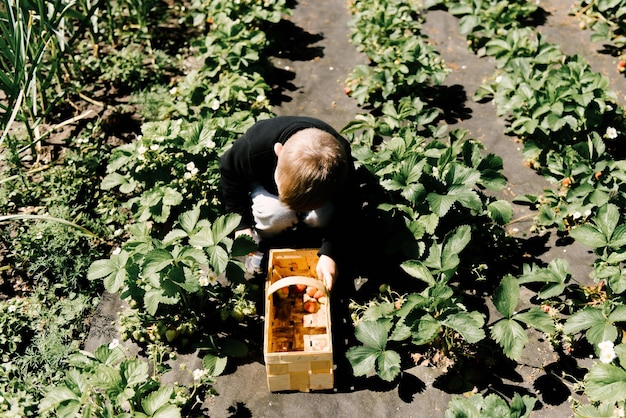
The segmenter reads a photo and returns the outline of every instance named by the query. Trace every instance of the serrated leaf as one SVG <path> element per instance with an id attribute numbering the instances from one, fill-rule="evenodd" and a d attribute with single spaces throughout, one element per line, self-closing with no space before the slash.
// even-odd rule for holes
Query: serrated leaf
<path id="1" fill-rule="evenodd" d="M 228 359 L 227 357 L 222 357 L 214 355 L 209 353 L 204 356 L 203 361 L 203 367 L 209 375 L 214 376 L 218 376 L 222 374 L 225 369 L 227 365 Z"/>
<path id="2" fill-rule="evenodd" d="M 216 243 L 213 238 L 213 234 L 210 226 L 203 226 L 202 228 L 192 235 L 190 236 L 189 241 L 189 245 L 196 247 L 210 247 L 215 245 Z"/>
<path id="3" fill-rule="evenodd" d="M 432 341 L 440 334 L 442 325 L 439 321 L 428 314 L 426 314 L 413 324 L 411 328 L 412 330 L 412 340 L 413 344 L 418 345 L 422 345 L 430 343 Z"/>
<path id="4" fill-rule="evenodd" d="M 173 393 L 173 387 L 171 386 L 165 385 L 160 387 L 155 391 L 149 394 L 143 399 L 141 400 L 141 404 L 143 409 L 148 416 L 154 416 L 160 408 L 162 408 L 168 404 L 171 400 Z"/>
<path id="5" fill-rule="evenodd" d="M 431 209 L 434 213 L 440 217 L 444 216 L 448 212 L 452 206 L 456 201 L 456 197 L 447 195 L 442 195 L 435 193 L 429 193 L 426 197 Z"/>
<path id="6" fill-rule="evenodd" d="M 216 243 L 220 242 L 230 234 L 240 225 L 241 219 L 241 215 L 231 214 L 220 216 L 214 221 L 212 228 L 213 237 L 213 241 Z"/>
<path id="7" fill-rule="evenodd" d="M 411 337 L 411 328 L 403 321 L 399 321 L 393 328 L 391 333 L 389 336 L 389 341 L 403 341 Z"/>
<path id="8" fill-rule="evenodd" d="M 145 256 L 142 267 L 143 271 L 143 274 L 148 275 L 158 273 L 173 263 L 174 260 L 171 252 L 167 250 L 163 249 L 156 249 L 151 251 Z"/>
<path id="9" fill-rule="evenodd" d="M 108 190 L 112 189 L 117 186 L 127 184 L 128 182 L 127 178 L 116 172 L 114 172 L 105 176 L 102 180 L 100 187 L 104 190 Z"/>
<path id="10" fill-rule="evenodd" d="M 620 219 L 620 213 L 619 209 L 616 205 L 612 204 L 608 204 L 600 208 L 599 207 L 595 220 L 597 226 L 604 235 L 606 237 L 610 239 Z"/>
<path id="11" fill-rule="evenodd" d="M 528 339 L 525 331 L 518 322 L 512 319 L 501 319 L 492 326 L 491 333 L 492 337 L 502 348 L 505 355 L 513 360 L 518 360 Z"/>
<path id="12" fill-rule="evenodd" d="M 376 363 L 377 367 L 376 372 L 383 380 L 391 382 L 399 375 L 401 368 L 401 360 L 400 355 L 396 352 L 392 350 L 385 350 L 377 356 Z"/>
<path id="13" fill-rule="evenodd" d="M 623 401 L 626 393 L 626 370 L 611 364 L 598 363 L 594 365 L 585 377 L 585 393 L 592 401 L 605 401 L 613 403 Z"/>
<path id="14" fill-rule="evenodd" d="M 605 318 L 601 310 L 593 307 L 589 307 L 575 313 L 566 320 L 563 330 L 564 333 L 573 335 L 589 328 L 596 324 L 605 322 Z"/>
<path id="15" fill-rule="evenodd" d="M 585 245 L 594 249 L 606 246 L 608 242 L 606 237 L 603 233 L 593 226 L 586 224 L 581 225 L 571 229 L 570 234 L 575 240 Z"/>
<path id="16" fill-rule="evenodd" d="M 515 315 L 513 318 L 526 324 L 527 325 L 545 333 L 552 334 L 555 330 L 555 326 L 554 321 L 550 315 L 538 307 L 533 307 L 528 310 Z"/>
<path id="17" fill-rule="evenodd" d="M 210 264 L 215 272 L 222 272 L 226 270 L 229 260 L 229 255 L 225 249 L 218 245 L 207 248 L 207 252 L 209 255 Z"/>
<path id="18" fill-rule="evenodd" d="M 148 366 L 145 362 L 135 359 L 123 361 L 120 367 L 120 371 L 126 383 L 126 386 L 133 386 L 141 384 L 145 382 L 148 378 Z"/>
<path id="19" fill-rule="evenodd" d="M 247 345 L 241 341 L 235 338 L 230 337 L 226 337 L 221 344 L 221 354 L 228 357 L 244 357 L 248 354 L 249 350 Z"/>
<path id="20" fill-rule="evenodd" d="M 537 399 L 528 395 L 519 396 L 519 393 L 515 393 L 513 399 L 511 400 L 510 407 L 511 412 L 510 417 L 525 418 L 530 417 L 535 407 Z"/>
<path id="21" fill-rule="evenodd" d="M 459 255 L 471 240 L 471 228 L 467 225 L 461 225 L 445 237 L 441 254 L 441 271 L 446 273 L 449 278 L 457 268 L 460 261 Z"/>
<path id="22" fill-rule="evenodd" d="M 608 317 L 608 320 L 612 322 L 626 322 L 626 305 L 617 305 L 611 312 Z"/>
<path id="23" fill-rule="evenodd" d="M 588 329 L 586 333 L 586 337 L 589 342 L 593 344 L 598 344 L 604 341 L 615 341 L 618 335 L 618 331 L 616 326 L 611 323 L 607 320 L 607 321 L 600 323 L 595 324 Z"/>
<path id="24" fill-rule="evenodd" d="M 488 394 L 484 399 L 482 408 L 481 412 L 484 417 L 509 417 L 511 412 L 509 407 L 505 401 L 499 396 L 495 394 Z"/>
<path id="25" fill-rule="evenodd" d="M 412 277 L 416 278 L 423 281 L 429 285 L 435 285 L 435 279 L 428 268 L 421 262 L 417 260 L 410 260 L 402 263 L 401 266 L 402 270 L 404 271 Z"/>
<path id="26" fill-rule="evenodd" d="M 181 418 L 181 411 L 177 406 L 172 404 L 168 404 L 163 406 L 157 410 L 151 418 Z"/>
<path id="27" fill-rule="evenodd" d="M 353 369 L 354 376 L 363 376 L 368 374 L 375 370 L 376 361 L 380 350 L 372 347 L 362 346 L 355 347 L 352 347 L 345 353 Z"/>
<path id="28" fill-rule="evenodd" d="M 494 291 L 493 301 L 496 308 L 504 317 L 509 318 L 513 315 L 518 304 L 520 291 L 517 279 L 510 275 L 506 275 L 502 280 L 499 286 Z"/>
<path id="29" fill-rule="evenodd" d="M 513 208 L 510 202 L 503 200 L 499 200 L 489 204 L 487 207 L 488 215 L 496 224 L 500 225 L 504 225 L 511 221 L 513 214 Z"/>
<path id="30" fill-rule="evenodd" d="M 162 245 L 167 246 L 173 244 L 178 241 L 188 236 L 186 232 L 184 230 L 180 229 L 174 229 L 169 232 L 165 236 L 162 241 Z"/>
<path id="31" fill-rule="evenodd" d="M 358 340 L 366 346 L 375 348 L 379 350 L 384 350 L 387 344 L 388 336 L 390 329 L 390 325 L 389 321 L 382 319 L 374 321 L 363 321 L 358 323 L 355 330 L 355 335 Z"/>
<path id="32" fill-rule="evenodd" d="M 450 315 L 441 321 L 442 325 L 450 328 L 456 331 L 470 344 L 476 343 L 485 338 L 485 333 L 483 329 L 484 321 L 484 317 L 479 312 L 475 311 L 473 312 L 461 312 Z"/>
<path id="33" fill-rule="evenodd" d="M 448 404 L 448 408 L 445 413 L 445 418 L 485 418 L 481 413 L 480 409 L 482 405 L 482 399 L 480 395 L 475 395 L 470 398 L 466 398 L 458 396 L 453 398 Z"/>
<path id="34" fill-rule="evenodd" d="M 188 235 L 192 234 L 198 222 L 200 214 L 200 206 L 195 206 L 192 210 L 182 213 L 179 217 L 179 223 L 181 227 Z"/>
<path id="35" fill-rule="evenodd" d="M 68 388 L 64 386 L 58 386 L 48 391 L 45 397 L 39 402 L 39 412 L 46 412 L 55 409 L 59 404 L 75 405 L 77 413 L 80 409 L 80 396 L 76 395 Z"/>

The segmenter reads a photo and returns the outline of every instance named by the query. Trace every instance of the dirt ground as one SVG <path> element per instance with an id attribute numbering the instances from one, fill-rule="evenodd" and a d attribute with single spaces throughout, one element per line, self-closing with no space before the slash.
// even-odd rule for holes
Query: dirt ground
<path id="1" fill-rule="evenodd" d="M 217 380 L 216 388 L 219 395 L 206 402 L 210 417 L 358 417 L 442 417 L 453 394 L 448 385 L 450 376 L 434 368 L 418 366 L 405 370 L 398 385 L 385 385 L 377 378 L 353 379 L 341 360 L 343 353 L 336 350 L 336 390 L 319 393 L 271 393 L 267 390 L 265 370 L 261 352 L 256 360 L 239 365 Z M 283 72 L 289 88 L 283 92 L 282 102 L 273 110 L 279 115 L 305 115 L 321 118 L 340 130 L 360 111 L 355 102 L 343 93 L 343 83 L 354 65 L 368 61 L 349 42 L 348 21 L 350 17 L 344 0 L 299 0 L 290 21 L 298 31 L 291 31 L 285 42 L 292 44 L 294 52 L 275 57 L 272 62 Z M 504 120 L 497 118 L 493 103 L 474 103 L 471 97 L 484 78 L 492 74 L 495 68 L 493 60 L 477 57 L 468 49 L 464 36 L 459 34 L 457 20 L 445 12 L 433 11 L 427 14 L 426 32 L 452 71 L 446 83 L 455 93 L 455 100 L 465 95 L 466 116 L 454 122 L 451 127 L 468 128 L 471 137 L 481 140 L 488 151 L 504 158 L 504 173 L 510 182 L 502 195 L 511 199 L 522 194 L 539 194 L 548 185 L 543 178 L 524 166 L 519 143 L 504 134 Z M 514 391 L 535 395 L 539 401 L 532 417 L 567 417 L 573 415 L 568 397 L 573 395 L 570 388 L 554 370 L 577 371 L 576 359 L 560 359 L 541 335 L 531 335 L 523 356 L 513 371 L 503 371 L 502 376 L 488 376 L 489 389 L 510 397 Z M 549 42 L 558 43 L 565 54 L 581 54 L 590 62 L 594 70 L 608 76 L 621 104 L 626 93 L 626 78 L 616 72 L 617 59 L 599 52 L 603 46 L 589 42 L 590 31 L 580 31 L 577 19 L 567 14 L 573 2 L 564 0 L 540 0 L 540 5 L 546 12 L 546 22 L 539 29 Z M 585 249 L 575 245 L 563 246 L 550 236 L 544 257 L 548 261 L 558 257 L 568 259 L 574 279 L 586 282 L 594 256 Z M 115 331 L 115 316 L 121 305 L 116 296 L 103 299 L 100 332 L 92 334 L 87 349 L 95 347 L 101 342 L 108 342 Z M 522 237 L 530 234 L 530 221 L 516 223 L 512 232 Z M 178 358 L 192 368 L 201 363 L 192 354 Z M 350 324 L 333 324 L 335 336 L 341 339 L 342 327 Z M 524 207 L 516 207 L 515 218 L 526 214 Z M 182 377 L 172 374 L 171 379 L 182 381 Z M 584 367 L 584 359 L 578 363 Z"/>

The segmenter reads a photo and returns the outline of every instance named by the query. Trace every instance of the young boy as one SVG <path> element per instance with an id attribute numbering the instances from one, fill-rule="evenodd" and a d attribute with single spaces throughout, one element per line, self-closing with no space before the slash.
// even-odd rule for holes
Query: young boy
<path id="1" fill-rule="evenodd" d="M 316 273 L 330 291 L 337 276 L 337 264 L 343 245 L 340 241 L 348 236 L 349 206 L 353 195 L 354 172 L 349 143 L 325 122 L 309 117 L 283 116 L 257 122 L 221 157 L 220 164 L 222 192 L 227 213 L 237 213 L 241 215 L 242 221 L 235 235 L 248 234 L 260 242 L 261 249 L 264 242 L 295 231 L 320 238 L 319 260 Z"/>

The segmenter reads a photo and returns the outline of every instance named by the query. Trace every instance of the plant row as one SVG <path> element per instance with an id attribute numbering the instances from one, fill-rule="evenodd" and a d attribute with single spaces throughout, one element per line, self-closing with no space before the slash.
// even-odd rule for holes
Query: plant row
<path id="1" fill-rule="evenodd" d="M 590 276 L 596 284 L 587 288 L 581 284 L 571 283 L 550 295 L 538 294 L 550 308 L 570 316 L 558 317 L 557 324 L 564 334 L 574 336 L 580 333 L 591 343 L 602 362 L 594 365 L 584 378 L 584 390 L 594 405 L 577 406 L 576 413 L 584 414 L 623 409 L 624 362 L 611 351 L 615 343 L 617 352 L 623 351 L 622 331 L 625 322 L 623 260 L 624 163 L 620 143 L 626 130 L 624 111 L 609 88 L 607 79 L 591 70 L 582 57 L 562 55 L 557 45 L 545 42 L 539 34 L 524 26 L 529 20 L 534 6 L 520 2 L 518 8 L 528 14 L 520 13 L 514 21 L 504 21 L 511 27 L 495 36 L 485 34 L 502 20 L 483 17 L 499 15 L 486 13 L 485 6 L 473 8 L 466 2 L 447 2 L 448 10 L 463 19 L 472 21 L 472 16 L 482 16 L 480 24 L 464 26 L 463 31 L 478 42 L 476 51 L 495 58 L 497 69 L 492 81 L 484 84 L 474 96 L 478 99 L 493 98 L 500 115 L 508 119 L 508 131 L 523 140 L 525 154 L 531 166 L 558 185 L 558 190 L 545 190 L 543 197 L 527 196 L 521 201 L 535 206 L 539 213 L 535 221 L 539 228 L 555 227 L 594 251 L 597 257 Z M 603 348 L 608 346 L 611 360 L 602 359 Z M 606 4 L 598 6 L 608 11 Z"/>
<path id="2" fill-rule="evenodd" d="M 507 133 L 521 137 L 529 164 L 559 185 L 558 190 L 545 190 L 543 196 L 527 196 L 517 201 L 537 208 L 537 229 L 557 228 L 594 249 L 598 257 L 591 276 L 599 285 L 587 287 L 572 282 L 566 260 L 555 259 L 547 267 L 537 263 L 517 262 L 509 252 L 511 270 L 497 269 L 499 252 L 491 251 L 492 258 L 476 262 L 472 242 L 496 248 L 511 248 L 515 242 L 498 228 L 510 220 L 510 208 L 506 202 L 482 200 L 483 206 L 470 206 L 456 196 L 479 195 L 473 186 L 488 186 L 477 181 L 455 184 L 444 193 L 438 191 L 454 176 L 447 172 L 434 183 L 428 176 L 441 173 L 426 162 L 442 135 L 441 113 L 427 105 L 429 86 L 441 81 L 446 72 L 428 73 L 440 59 L 420 34 L 421 15 L 407 2 L 354 2 L 353 39 L 373 64 L 355 69 L 347 83 L 354 98 L 373 107 L 372 113 L 358 117 L 346 130 L 351 133 L 366 126 L 370 133 L 360 136 L 365 146 L 356 153 L 362 163 L 370 166 L 394 201 L 379 206 L 380 210 L 400 212 L 417 240 L 415 259 L 403 262 L 404 271 L 428 284 L 424 292 L 403 294 L 389 293 L 379 300 L 357 308 L 356 333 L 363 345 L 350 351 L 350 361 L 360 375 L 373 370 L 390 381 L 400 372 L 400 356 L 389 347 L 407 341 L 414 345 L 430 344 L 436 346 L 461 340 L 471 344 L 485 344 L 488 334 L 508 358 L 519 359 L 527 339 L 525 327 L 532 327 L 549 335 L 558 350 L 571 351 L 575 336 L 582 332 L 600 356 L 608 345 L 618 353 L 623 351 L 620 334 L 624 320 L 622 259 L 623 237 L 621 222 L 623 166 L 618 150 L 624 127 L 623 110 L 617 104 L 605 78 L 591 70 L 581 57 L 566 57 L 556 45 L 545 42 L 538 33 L 527 26 L 538 11 L 537 5 L 524 2 L 483 2 L 465 1 L 427 2 L 428 7 L 443 7 L 459 18 L 460 28 L 474 52 L 495 58 L 496 76 L 475 93 L 476 100 L 494 99 L 500 116 L 507 118 Z M 584 379 L 585 392 L 600 410 L 622 409 L 623 361 L 596 364 Z M 501 316 L 486 327 L 482 310 L 462 312 L 460 322 L 443 301 L 450 301 L 456 310 L 467 305 L 467 271 L 478 272 L 481 266 L 489 266 L 489 273 L 481 278 L 499 284 L 485 292 Z M 459 138 L 450 133 L 447 162 L 454 160 L 464 170 L 478 169 L 473 178 L 480 179 L 480 163 L 473 166 L 466 150 L 460 152 Z M 411 109 L 422 116 L 430 115 L 427 126 L 413 124 L 416 117 L 406 112 L 392 124 L 403 100 L 419 103 Z M 420 54 L 401 55 L 397 52 L 416 44 L 430 51 L 429 59 L 414 70 L 410 65 Z M 520 285 L 537 291 L 538 305 L 519 311 Z M 411 149 L 402 143 L 417 132 L 430 134 L 434 139 Z M 444 235 L 442 225 L 459 225 L 457 234 Z M 501 166 L 481 163 L 493 175 Z M 419 229 L 413 227 L 420 219 L 433 221 Z M 394 76 L 398 95 L 385 81 Z M 379 154 L 382 168 L 371 166 Z M 443 281 L 447 292 L 434 292 Z M 411 87 L 414 79 L 424 80 L 425 84 Z M 396 154 L 405 166 L 394 165 Z M 609 383 L 610 390 L 601 390 L 602 382 Z M 484 161 L 498 161 L 497 157 L 489 155 Z M 582 413 L 593 405 L 576 408 Z"/>
<path id="3" fill-rule="evenodd" d="M 64 51 L 65 60 L 42 52 L 42 60 L 76 71 L 76 79 L 84 82 L 85 86 L 53 84 L 65 94 L 58 103 L 70 102 L 79 96 L 96 105 L 100 104 L 87 96 L 100 93 L 88 80 L 91 75 L 116 94 L 133 92 L 130 100 L 138 106 L 144 118 L 140 132 L 130 143 L 117 147 L 107 156 L 108 148 L 100 143 L 105 132 L 99 121 L 86 124 L 73 144 L 77 151 L 62 154 L 57 161 L 22 171 L 28 160 L 20 146 L 38 156 L 43 137 L 20 133 L 20 126 L 39 125 L 46 115 L 38 114 L 36 121 L 13 100 L 3 110 L 16 116 L 9 138 L 7 164 L 1 168 L 17 173 L 3 181 L 0 198 L 4 210 L 17 212 L 37 202 L 31 214 L 0 217 L 1 223 L 12 222 L 4 238 L 20 244 L 12 250 L 6 272 L 14 275 L 23 259 L 26 280 L 33 280 L 36 273 L 47 280 L 42 289 L 54 289 L 45 299 L 58 301 L 56 314 L 49 303 L 41 303 L 40 287 L 29 284 L 22 291 L 29 296 L 2 303 L 2 351 L 4 356 L 1 411 L 11 416 L 56 415 L 122 416 L 136 414 L 177 416 L 198 413 L 202 396 L 211 393 L 212 379 L 223 371 L 228 357 L 247 354 L 245 327 L 237 325 L 247 317 L 256 318 L 255 287 L 244 280 L 241 263 L 233 258 L 253 251 L 253 242 L 227 238 L 240 220 L 220 215 L 218 156 L 257 119 L 271 116 L 267 95 L 272 91 L 263 74 L 272 70 L 265 51 L 271 44 L 265 33 L 289 11 L 284 1 L 196 2 L 164 10 L 155 2 L 111 2 L 82 15 L 80 5 L 59 3 L 68 19 L 56 22 L 89 29 Z M 83 321 L 92 315 L 103 283 L 106 290 L 117 293 L 132 307 L 122 315 L 122 339 L 136 341 L 143 349 L 143 358 L 137 358 L 115 340 L 92 353 L 77 351 L 87 336 L 85 329 L 65 333 L 55 329 L 68 326 L 63 320 Z M 203 368 L 189 373 L 190 386 L 159 383 L 178 347 L 186 349 L 198 348 L 204 356 Z M 194 35 L 181 44 L 169 39 L 173 22 Z M 54 361 L 33 356 L 34 341 L 52 358 L 51 334 L 58 337 Z M 182 76 L 171 68 L 184 65 L 181 56 L 170 55 L 175 44 L 193 67 Z M 48 375 L 33 374 L 29 361 L 44 364 Z M 75 274 L 67 279 L 77 281 L 71 289 L 61 279 L 75 263 Z M 52 263 L 42 242 L 59 245 Z M 61 43 L 65 33 L 48 22 L 44 29 L 54 28 Z M 5 9 L 22 13 L 24 4 L 11 4 Z M 33 312 L 43 312 L 47 321 L 33 321 Z M 46 65 L 31 80 L 41 84 Z M 95 261 L 108 248 L 114 250 L 108 259 Z M 52 329 L 50 318 L 56 317 L 58 325 Z M 48 46 L 47 39 L 33 38 Z M 150 32 L 157 26 L 161 34 Z M 24 219 L 37 222 L 19 224 Z"/>

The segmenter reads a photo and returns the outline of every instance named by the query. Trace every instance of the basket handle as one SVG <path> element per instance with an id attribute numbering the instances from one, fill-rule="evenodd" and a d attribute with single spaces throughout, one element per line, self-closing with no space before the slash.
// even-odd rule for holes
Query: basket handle
<path id="1" fill-rule="evenodd" d="M 311 277 L 301 276 L 289 276 L 280 279 L 276 281 L 268 287 L 267 292 L 267 297 L 268 297 L 279 289 L 285 287 L 292 285 L 301 284 L 314 287 L 318 289 L 323 290 L 326 296 L 328 296 L 328 291 L 323 282 L 322 281 Z"/>

